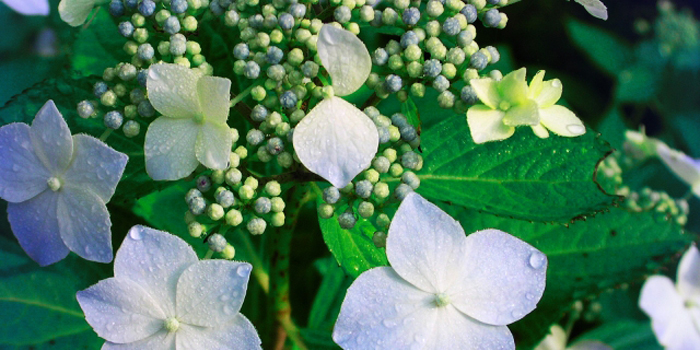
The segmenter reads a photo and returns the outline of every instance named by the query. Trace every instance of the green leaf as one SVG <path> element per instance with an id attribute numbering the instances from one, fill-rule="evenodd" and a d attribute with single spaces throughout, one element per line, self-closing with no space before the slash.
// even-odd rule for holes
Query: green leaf
<path id="1" fill-rule="evenodd" d="M 659 78 L 656 73 L 656 69 L 641 65 L 635 65 L 619 71 L 618 80 L 618 84 L 616 88 L 615 97 L 617 101 L 626 102 L 642 102 L 647 101 L 655 97 Z"/>
<path id="2" fill-rule="evenodd" d="M 407 119 L 410 124 L 419 129 L 421 123 L 420 122 L 420 118 L 417 106 L 416 105 L 410 96 L 406 101 L 401 104 L 401 112 Z"/>
<path id="3" fill-rule="evenodd" d="M 464 116 L 453 116 L 426 130 L 421 134 L 424 166 L 418 174 L 421 184 L 417 191 L 424 196 L 436 200 L 446 200 L 466 207 L 491 213 L 529 220 L 567 222 L 578 216 L 590 214 L 605 208 L 617 198 L 603 192 L 595 181 L 596 166 L 610 151 L 610 146 L 590 130 L 582 137 L 566 138 L 553 135 L 546 139 L 537 138 L 529 128 L 518 128 L 514 136 L 506 140 L 478 145 L 473 142 Z"/>
<path id="4" fill-rule="evenodd" d="M 352 281 L 338 265 L 334 258 L 330 257 L 316 261 L 316 263 L 323 277 L 322 281 L 312 305 L 309 317 L 308 328 L 328 331 L 330 333 L 338 315 L 347 289 L 350 285 Z"/>
<path id="5" fill-rule="evenodd" d="M 632 49 L 628 44 L 604 30 L 592 25 L 576 20 L 570 20 L 567 25 L 570 36 L 574 43 L 580 47 L 598 67 L 612 75 L 617 75 L 618 72 L 626 68 L 630 61 L 633 55 Z"/>
<path id="6" fill-rule="evenodd" d="M 575 341 L 586 340 L 598 340 L 608 345 L 617 350 L 659 350 L 663 349 L 658 343 L 651 327 L 650 321 L 620 320 L 620 321 L 605 323 L 599 327 L 578 337 Z"/>
<path id="7" fill-rule="evenodd" d="M 130 62 L 129 56 L 124 52 L 123 47 L 127 40 L 119 33 L 117 25 L 106 9 L 98 10 L 96 15 L 87 28 L 78 32 L 77 36 L 73 45 L 71 59 L 71 67 L 85 76 L 95 75 L 102 76 L 105 68 L 114 66 L 120 62 Z"/>
<path id="8" fill-rule="evenodd" d="M 551 324 L 559 320 L 575 300 L 592 296 L 625 283 L 639 282 L 668 258 L 685 247 L 694 238 L 689 234 L 683 234 L 682 228 L 663 214 L 655 211 L 643 212 L 629 212 L 615 207 L 606 213 L 601 213 L 585 221 L 578 221 L 568 226 L 537 223 L 499 217 L 453 206 L 443 206 L 448 212 L 458 219 L 467 233 L 488 228 L 500 229 L 522 239 L 542 251 L 548 256 L 547 286 L 543 297 L 534 311 L 523 319 L 510 326 L 519 347 L 527 348 L 536 344 L 547 332 Z"/>
<path id="9" fill-rule="evenodd" d="M 328 219 L 319 218 L 319 223 L 322 233 L 325 242 L 332 254 L 347 274 L 355 278 L 361 273 L 374 267 L 388 265 L 385 250 L 382 248 L 376 248 L 372 241 L 373 234 L 376 230 L 374 226 L 370 221 L 362 219 L 358 220 L 354 228 L 350 230 L 346 230 L 340 227 L 337 214 Z M 336 213 L 342 212 L 342 208 L 336 208 Z M 318 198 L 318 204 L 322 204 L 322 199 Z"/>
<path id="10" fill-rule="evenodd" d="M 50 348 L 55 349 L 96 349 L 105 341 L 98 338 L 86 321 L 75 297 L 77 291 L 86 288 L 106 274 L 101 265 L 84 261 L 71 254 L 64 260 L 54 265 L 42 268 L 26 256 L 16 243 L 4 237 L 0 237 L 0 259 L 3 263 L 0 273 L 0 317 L 3 321 L 3 327 L 0 327 L 0 348 L 7 349 L 29 346 L 34 349 Z"/>

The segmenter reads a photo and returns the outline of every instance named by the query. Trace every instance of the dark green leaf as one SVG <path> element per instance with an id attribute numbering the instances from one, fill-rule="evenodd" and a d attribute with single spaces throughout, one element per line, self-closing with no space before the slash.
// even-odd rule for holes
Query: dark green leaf
<path id="1" fill-rule="evenodd" d="M 614 322 L 606 323 L 590 332 L 585 333 L 576 339 L 576 341 L 585 340 L 599 340 L 617 350 L 661 350 L 662 348 L 658 343 L 651 327 L 650 321 L 622 320 Z"/>
<path id="2" fill-rule="evenodd" d="M 546 139 L 537 138 L 529 128 L 519 128 L 513 136 L 507 140 L 476 145 L 472 142 L 465 116 L 454 116 L 424 131 L 421 136 L 424 161 L 424 168 L 418 174 L 422 182 L 417 191 L 426 197 L 437 200 L 445 200 L 470 208 L 526 220 L 567 222 L 578 216 L 593 213 L 610 205 L 616 197 L 604 193 L 595 181 L 596 166 L 610 150 L 609 145 L 603 141 L 591 130 L 581 137 L 567 138 L 552 135 Z"/>
<path id="3" fill-rule="evenodd" d="M 585 52 L 598 67 L 612 75 L 616 75 L 626 68 L 632 58 L 633 54 L 632 50 L 629 45 L 613 35 L 595 26 L 576 20 L 570 20 L 567 24 L 568 30 L 571 37 L 575 44 Z"/>
<path id="4" fill-rule="evenodd" d="M 79 31 L 72 48 L 71 63 L 72 68 L 85 76 L 96 75 L 101 76 L 105 68 L 114 66 L 119 62 L 128 62 L 129 58 L 123 50 L 123 46 L 127 40 L 118 32 L 117 25 L 106 10 L 100 10 L 86 29 Z"/>

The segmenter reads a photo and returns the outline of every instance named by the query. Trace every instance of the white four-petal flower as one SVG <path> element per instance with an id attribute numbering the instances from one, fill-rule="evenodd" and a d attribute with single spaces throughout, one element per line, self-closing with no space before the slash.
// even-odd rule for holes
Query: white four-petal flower
<path id="1" fill-rule="evenodd" d="M 700 161 L 696 160 L 681 152 L 670 148 L 664 142 L 656 141 L 656 150 L 659 157 L 666 166 L 678 177 L 691 186 L 691 190 L 696 196 L 700 197 Z"/>
<path id="2" fill-rule="evenodd" d="M 544 291 L 547 260 L 545 255 L 530 245 L 504 232 L 493 229 L 482 230 L 466 236 L 460 224 L 437 207 L 413 192 L 407 196 L 400 206 L 389 229 L 385 251 L 392 267 L 378 267 L 365 272 L 356 279 L 348 290 L 333 332 L 333 339 L 344 349 L 407 349 L 416 347 L 426 349 L 514 349 L 514 339 L 506 325 L 519 320 L 535 308 Z"/>
<path id="3" fill-rule="evenodd" d="M 0 2 L 4 3 L 9 7 L 21 14 L 26 15 L 35 15 L 48 16 L 50 9 L 48 0 L 0 0 Z"/>
<path id="4" fill-rule="evenodd" d="M 115 151 L 99 140 L 87 135 L 79 134 L 72 136 L 65 121 L 52 101 L 48 101 L 37 114 L 31 126 L 23 123 L 13 123 L 0 128 L 0 197 L 8 201 L 8 218 L 12 229 L 20 244 L 30 257 L 43 266 L 51 264 L 62 259 L 71 251 L 88 260 L 107 262 L 112 261 L 111 223 L 106 204 L 112 196 L 125 168 L 128 158 L 125 154 Z"/>
<path id="5" fill-rule="evenodd" d="M 146 171 L 155 180 L 176 180 L 191 174 L 200 163 L 209 168 L 223 170 L 228 166 L 233 140 L 230 127 L 226 124 L 229 114 L 231 80 L 223 78 L 204 76 L 197 71 L 174 64 L 154 64 L 149 69 L 147 84 L 148 97 L 154 108 L 163 115 L 151 123 L 146 134 L 144 150 L 146 161 Z"/>
<path id="6" fill-rule="evenodd" d="M 311 171 L 323 177 L 336 187 L 343 188 L 358 174 L 369 166 L 378 149 L 379 139 L 376 126 L 363 112 L 341 98 L 333 96 L 328 98 L 316 105 L 294 129 L 293 142 L 296 153 L 302 163 Z M 371 59 L 365 46 L 360 39 L 348 31 L 336 28 L 331 25 L 324 25 L 321 29 L 317 46 L 322 63 L 331 76 L 336 94 L 345 95 L 352 93 L 364 84 L 371 71 Z"/>
<path id="7" fill-rule="evenodd" d="M 87 289 L 77 293 L 77 299 L 86 316 L 88 322 L 99 336 L 107 340 L 102 349 L 142 349 L 157 350 L 180 349 L 260 349 L 260 340 L 252 323 L 239 312 L 243 303 L 251 270 L 251 264 L 221 260 L 199 260 L 193 250 L 185 241 L 174 235 L 142 226 L 133 226 L 117 253 L 114 264 L 114 277 L 103 280 Z"/>
<path id="8" fill-rule="evenodd" d="M 640 308 L 652 319 L 652 327 L 659 343 L 669 350 L 678 350 L 697 349 L 700 344 L 700 254 L 696 246 L 692 245 L 684 254 L 678 267 L 676 284 L 668 277 L 660 275 L 651 276 L 642 287 L 639 303 Z"/>

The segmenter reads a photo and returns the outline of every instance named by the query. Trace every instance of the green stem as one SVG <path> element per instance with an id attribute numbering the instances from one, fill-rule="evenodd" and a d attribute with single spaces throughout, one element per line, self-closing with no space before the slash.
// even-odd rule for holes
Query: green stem
<path id="1" fill-rule="evenodd" d="M 204 260 L 206 260 L 211 259 L 214 253 L 214 251 L 210 249 L 205 253 L 205 255 L 203 259 Z"/>
<path id="2" fill-rule="evenodd" d="M 242 230 L 238 230 L 242 241 L 246 256 L 249 260 L 253 267 L 252 273 L 258 282 L 265 294 L 269 294 L 269 276 L 265 269 L 263 264 L 250 238 L 250 235 Z"/>
<path id="3" fill-rule="evenodd" d="M 252 84 L 251 85 L 233 98 L 230 103 L 230 106 L 233 107 L 244 99 L 248 96 L 249 96 L 253 88 L 258 85 Z"/>
<path id="4" fill-rule="evenodd" d="M 112 129 L 106 129 L 103 133 L 99 138 L 101 141 L 105 142 L 106 140 L 111 134 L 114 130 Z"/>
<path id="5" fill-rule="evenodd" d="M 297 224 L 300 213 L 305 204 L 315 198 L 314 192 L 306 184 L 292 187 L 287 198 L 288 217 L 286 225 L 272 232 L 272 248 L 270 268 L 270 295 L 273 306 L 272 310 L 278 323 L 276 327 L 274 349 L 282 349 L 287 337 L 300 349 L 307 349 L 303 342 L 298 329 L 294 324 L 291 317 L 291 305 L 289 301 L 289 272 L 291 239 Z"/>

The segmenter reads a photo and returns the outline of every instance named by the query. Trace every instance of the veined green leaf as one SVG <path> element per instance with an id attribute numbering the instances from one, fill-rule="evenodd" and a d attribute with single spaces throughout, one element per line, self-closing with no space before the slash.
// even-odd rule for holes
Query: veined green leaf
<path id="1" fill-rule="evenodd" d="M 629 45 L 613 35 L 599 28 L 577 20 L 570 20 L 567 25 L 569 33 L 574 43 L 589 56 L 594 63 L 600 68 L 614 76 L 620 71 L 624 69 L 628 66 L 633 55 L 632 50 Z"/>
<path id="2" fill-rule="evenodd" d="M 611 150 L 608 144 L 602 140 L 591 130 L 581 137 L 567 138 L 552 135 L 546 139 L 537 138 L 529 128 L 519 127 L 514 136 L 506 140 L 478 145 L 473 143 L 464 116 L 459 115 L 451 117 L 424 131 L 421 136 L 424 161 L 424 167 L 418 174 L 421 184 L 417 191 L 425 197 L 435 200 L 446 200 L 462 206 L 491 213 L 519 218 L 524 220 L 569 222 L 576 217 L 590 214 L 605 208 L 617 198 L 603 192 L 595 181 L 596 166 Z"/>

